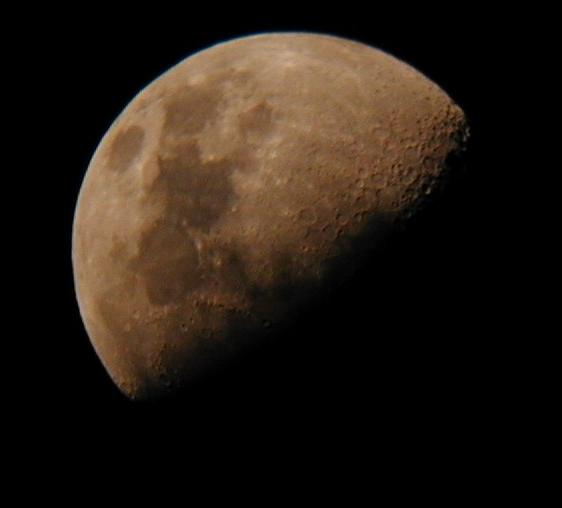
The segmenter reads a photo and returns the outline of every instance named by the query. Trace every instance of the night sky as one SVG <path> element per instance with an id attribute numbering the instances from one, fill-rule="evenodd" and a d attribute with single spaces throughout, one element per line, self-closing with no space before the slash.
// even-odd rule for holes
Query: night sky
<path id="1" fill-rule="evenodd" d="M 35 217 L 33 246 L 34 268 L 41 282 L 36 298 L 21 296 L 25 307 L 39 310 L 20 318 L 25 324 L 25 349 L 32 355 L 22 393 L 16 396 L 22 410 L 36 416 L 25 420 L 49 422 L 59 430 L 75 426 L 69 422 L 94 419 L 106 430 L 115 425 L 119 436 L 128 436 L 128 428 L 172 422 L 172 428 L 187 428 L 202 434 L 229 421 L 229 429 L 276 433 L 282 428 L 365 436 L 381 425 L 387 433 L 401 433 L 411 439 L 463 434 L 476 443 L 484 426 L 494 421 L 520 396 L 523 384 L 515 359 L 522 359 L 523 339 L 505 331 L 513 282 L 508 257 L 506 201 L 513 199 L 503 182 L 517 177 L 517 169 L 505 155 L 510 142 L 505 112 L 511 108 L 517 92 L 504 86 L 507 78 L 516 71 L 513 54 L 517 38 L 503 15 L 480 11 L 410 9 L 376 10 L 349 6 L 313 8 L 263 5 L 263 13 L 255 8 L 236 7 L 168 12 L 102 13 L 89 10 L 35 12 L 33 22 L 20 20 L 20 38 L 33 40 L 33 50 L 24 50 L 20 63 L 32 76 L 19 87 L 34 90 L 32 109 L 37 119 L 27 133 L 40 139 L 42 164 L 33 170 L 39 174 L 33 185 L 42 207 Z M 78 191 L 91 156 L 108 127 L 137 92 L 171 66 L 198 50 L 231 38 L 266 31 L 309 31 L 350 38 L 382 49 L 416 68 L 444 89 L 464 110 L 472 127 L 466 171 L 454 181 L 449 193 L 429 208 L 372 263 L 323 308 L 310 313 L 278 345 L 261 350 L 225 372 L 195 386 L 188 398 L 157 404 L 133 404 L 119 393 L 99 362 L 81 322 L 73 288 L 71 260 L 71 226 Z"/>

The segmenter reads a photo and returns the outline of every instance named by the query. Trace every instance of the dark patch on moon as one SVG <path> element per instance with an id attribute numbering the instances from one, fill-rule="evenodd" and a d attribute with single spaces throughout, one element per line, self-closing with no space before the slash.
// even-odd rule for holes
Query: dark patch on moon
<path id="1" fill-rule="evenodd" d="M 143 233 L 139 245 L 139 255 L 131 261 L 130 267 L 140 275 L 145 283 L 148 297 L 154 305 L 163 305 L 179 301 L 202 283 L 201 274 L 199 270 L 199 256 L 193 240 L 184 228 L 171 221 L 159 221 L 151 228 Z"/>
<path id="2" fill-rule="evenodd" d="M 210 88 L 196 87 L 189 88 L 189 93 L 168 102 L 158 161 L 159 173 L 150 188 L 151 201 L 164 206 L 161 219 L 142 235 L 139 245 L 139 255 L 131 263 L 130 268 L 143 278 L 151 304 L 160 305 L 181 302 L 189 293 L 202 285 L 204 271 L 227 291 L 243 292 L 248 280 L 242 259 L 235 249 L 221 246 L 217 253 L 221 262 L 215 266 L 203 266 L 189 230 L 194 229 L 203 233 L 209 233 L 214 225 L 230 208 L 237 198 L 230 177 L 235 168 L 243 171 L 252 165 L 250 150 L 241 150 L 222 159 L 203 161 L 198 144 L 193 135 L 202 129 L 207 121 L 217 114 L 216 110 L 220 99 L 220 81 L 224 76 L 216 75 Z M 260 102 L 239 117 L 239 125 L 243 135 L 265 135 L 271 128 L 271 107 L 265 102 Z"/>
<path id="3" fill-rule="evenodd" d="M 96 300 L 99 314 L 103 320 L 107 328 L 122 336 L 125 333 L 124 326 L 124 319 L 123 314 L 119 308 L 118 308 L 105 298 L 102 297 Z"/>
<path id="4" fill-rule="evenodd" d="M 229 177 L 233 170 L 233 161 L 225 159 L 202 162 L 197 142 L 189 140 L 175 147 L 173 153 L 159 157 L 159 165 L 160 171 L 152 186 L 151 192 L 165 205 L 165 217 L 172 222 L 184 223 L 191 227 L 208 233 L 211 228 L 229 208 L 236 197 L 234 191 L 232 183 Z"/>
<path id="5" fill-rule="evenodd" d="M 159 172 L 150 189 L 151 199 L 163 207 L 161 218 L 142 234 L 139 244 L 139 254 L 129 267 L 140 275 L 144 281 L 149 299 L 155 306 L 180 302 L 192 291 L 200 287 L 203 282 L 203 272 L 213 271 L 222 281 L 232 283 L 241 277 L 244 272 L 240 258 L 231 251 L 227 252 L 220 267 L 203 267 L 190 230 L 209 233 L 214 225 L 232 205 L 236 198 L 230 176 L 237 162 L 230 159 L 202 161 L 198 144 L 193 140 L 187 140 L 168 148 L 165 154 L 158 157 Z"/>
<path id="6" fill-rule="evenodd" d="M 141 150 L 144 142 L 145 133 L 143 129 L 139 126 L 134 125 L 117 134 L 110 147 L 108 168 L 113 171 L 120 172 L 127 170 Z"/>
<path id="7" fill-rule="evenodd" d="M 240 114 L 239 119 L 239 124 L 241 132 L 246 136 L 253 133 L 260 134 L 264 134 L 271 128 L 272 120 L 272 109 L 266 101 L 262 101 L 246 111 Z"/>
<path id="8" fill-rule="evenodd" d="M 249 278 L 247 274 L 245 265 L 241 255 L 236 248 L 225 245 L 221 245 L 216 254 L 220 257 L 220 264 L 215 270 L 220 281 L 227 290 L 235 292 L 237 294 L 241 294 L 248 290 L 250 286 Z"/>
<path id="9" fill-rule="evenodd" d="M 165 113 L 164 132 L 166 136 L 172 139 L 193 135 L 201 131 L 207 122 L 213 121 L 219 113 L 219 105 L 223 95 L 224 84 L 229 81 L 236 81 L 237 77 L 245 77 L 231 69 L 219 71 L 207 76 L 204 81 L 199 84 L 186 87 L 182 89 L 181 93 L 176 92 L 165 105 Z"/>
<path id="10" fill-rule="evenodd" d="M 109 253 L 115 262 L 120 262 L 126 259 L 127 255 L 127 246 L 125 241 L 115 238 L 112 245 L 111 249 Z"/>

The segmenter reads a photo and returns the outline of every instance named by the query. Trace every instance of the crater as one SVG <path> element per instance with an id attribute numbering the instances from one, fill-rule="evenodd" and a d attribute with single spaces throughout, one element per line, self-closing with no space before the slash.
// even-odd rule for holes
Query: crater
<path id="1" fill-rule="evenodd" d="M 143 129 L 139 126 L 134 125 L 118 133 L 111 144 L 109 154 L 109 162 L 108 167 L 112 170 L 118 172 L 122 172 L 128 169 L 141 150 L 143 145 L 145 134 Z"/>

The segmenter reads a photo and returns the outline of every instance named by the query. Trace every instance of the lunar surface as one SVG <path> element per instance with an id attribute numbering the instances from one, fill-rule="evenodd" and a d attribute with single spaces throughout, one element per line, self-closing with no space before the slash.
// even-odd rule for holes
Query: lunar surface
<path id="1" fill-rule="evenodd" d="M 284 33 L 259 35 L 228 41 L 191 56 L 162 75 L 136 96 L 110 127 L 92 158 L 79 195 L 73 229 L 73 266 L 78 303 L 88 335 L 106 370 L 123 393 L 134 399 L 156 398 L 181 389 L 207 371 L 221 365 L 277 327 L 345 279 L 353 266 L 405 218 L 410 217 L 447 178 L 450 158 L 464 149 L 467 128 L 464 114 L 440 88 L 410 66 L 372 47 L 332 36 Z"/>

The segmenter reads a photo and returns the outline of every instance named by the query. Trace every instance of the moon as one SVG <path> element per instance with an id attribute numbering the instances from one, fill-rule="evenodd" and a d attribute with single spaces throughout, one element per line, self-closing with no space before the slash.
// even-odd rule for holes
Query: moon
<path id="1" fill-rule="evenodd" d="M 119 389 L 131 399 L 157 398 L 179 390 L 210 370 L 226 364 L 252 344 L 266 339 L 271 329 L 280 329 L 297 313 L 349 276 L 349 271 L 446 181 L 451 157 L 463 152 L 468 133 L 465 115 L 444 91 L 412 67 L 383 52 L 360 43 L 322 34 L 275 33 L 244 37 L 213 46 L 180 62 L 142 90 L 112 124 L 93 155 L 78 197 L 73 228 L 72 260 L 77 301 L 87 333 L 102 363 Z"/>

